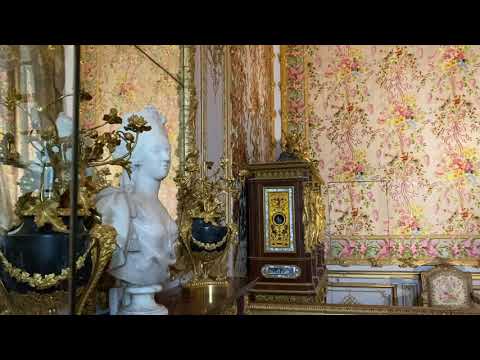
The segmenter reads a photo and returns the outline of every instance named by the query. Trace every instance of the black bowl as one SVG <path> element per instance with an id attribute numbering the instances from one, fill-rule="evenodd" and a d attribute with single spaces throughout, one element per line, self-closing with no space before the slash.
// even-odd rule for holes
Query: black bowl
<path id="1" fill-rule="evenodd" d="M 203 219 L 194 219 L 192 225 L 192 237 L 200 244 L 196 244 L 192 239 L 191 244 L 191 250 L 194 255 L 201 252 L 204 256 L 220 254 L 225 250 L 227 243 L 225 237 L 227 234 L 227 227 L 223 226 L 217 226 L 210 223 L 206 223 Z"/>
<path id="2" fill-rule="evenodd" d="M 12 265 L 25 271 L 32 275 L 36 273 L 43 275 L 52 274 L 60 274 L 63 269 L 69 268 L 69 234 L 56 232 L 48 225 L 41 228 L 37 227 L 32 216 L 26 216 L 21 225 L 7 234 L 0 237 L 0 248 L 7 259 Z M 21 283 L 10 277 L 0 265 L 0 276 L 7 290 L 22 293 L 34 291 L 38 291 L 25 283 Z M 79 218 L 79 234 L 77 240 L 77 256 L 83 255 L 87 249 L 89 242 L 89 234 L 83 223 L 84 218 Z M 90 257 L 88 256 L 83 267 L 77 273 L 77 282 L 78 286 L 84 285 L 88 281 L 88 277 L 91 271 L 91 266 Z M 62 217 L 65 224 L 69 224 L 69 217 Z M 39 292 L 47 292 L 59 289 L 58 286 L 53 289 L 49 289 Z M 64 281 L 60 288 L 67 288 L 67 281 Z"/>

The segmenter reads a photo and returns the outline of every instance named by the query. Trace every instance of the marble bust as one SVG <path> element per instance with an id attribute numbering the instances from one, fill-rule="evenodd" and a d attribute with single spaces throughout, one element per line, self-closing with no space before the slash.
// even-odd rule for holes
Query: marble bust
<path id="1" fill-rule="evenodd" d="M 97 208 L 101 215 L 103 222 L 114 226 L 117 231 L 117 249 L 114 253 L 108 272 L 118 280 L 119 287 L 110 291 L 110 313 L 115 314 L 168 314 L 167 309 L 155 303 L 153 295 L 162 289 L 169 280 L 169 266 L 175 263 L 175 242 L 177 238 L 177 227 L 158 197 L 161 182 L 169 173 L 171 152 L 165 127 L 166 119 L 152 106 L 147 106 L 141 111 L 134 114 L 144 117 L 152 129 L 147 132 L 140 134 L 138 142 L 132 154 L 132 173 L 130 179 L 126 171 L 122 174 L 119 188 L 110 187 L 100 192 L 97 197 Z M 132 114 L 125 114 L 122 118 L 125 125 Z M 126 150 L 120 146 L 118 155 L 126 154 Z"/>

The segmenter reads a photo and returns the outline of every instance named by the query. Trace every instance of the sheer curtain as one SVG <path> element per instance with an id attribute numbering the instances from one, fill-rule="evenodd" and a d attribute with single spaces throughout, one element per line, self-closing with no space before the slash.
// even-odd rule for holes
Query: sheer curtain
<path id="1" fill-rule="evenodd" d="M 54 123 L 59 113 L 63 111 L 65 101 L 58 101 L 65 93 L 65 50 L 63 45 L 0 45 L 0 133 L 11 132 L 15 137 L 16 147 L 22 162 L 27 163 L 35 159 L 37 155 L 23 133 L 36 128 L 44 128 Z M 26 170 L 0 164 L 0 229 L 5 229 L 11 226 L 14 219 L 14 205 L 21 192 L 19 183 L 31 174 L 33 167 Z M 6 100 L 13 94 L 21 94 L 22 98 L 15 109 L 7 109 Z"/>
<path id="2" fill-rule="evenodd" d="M 8 109 L 4 104 L 5 101 L 16 85 L 16 73 L 18 68 L 19 46 L 4 45 L 0 47 L 0 96 L 2 104 L 0 106 L 0 132 L 3 133 L 9 132 L 16 133 L 15 124 L 15 112 Z M 16 180 L 18 170 L 9 166 L 0 164 L 0 233 L 7 230 L 14 220 L 13 201 L 16 196 Z"/>

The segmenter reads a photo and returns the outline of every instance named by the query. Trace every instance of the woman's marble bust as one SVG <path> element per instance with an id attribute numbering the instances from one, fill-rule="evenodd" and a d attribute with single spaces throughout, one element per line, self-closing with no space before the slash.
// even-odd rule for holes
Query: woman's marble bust
<path id="1" fill-rule="evenodd" d="M 148 294 L 147 286 L 152 288 L 151 294 L 160 290 L 169 279 L 169 266 L 175 263 L 175 242 L 177 238 L 177 228 L 176 224 L 158 198 L 161 181 L 169 174 L 171 152 L 165 127 L 166 119 L 152 106 L 148 106 L 135 114 L 143 117 L 151 127 L 151 130 L 140 135 L 131 157 L 132 169 L 131 178 L 124 170 L 119 188 L 110 187 L 100 192 L 97 197 L 97 208 L 101 215 L 103 222 L 114 226 L 117 231 L 117 249 L 113 256 L 109 270 L 110 274 L 118 280 L 129 294 Z M 133 114 L 125 114 L 123 118 L 124 126 Z M 152 294 L 149 306 L 155 308 Z M 125 154 L 126 150 L 122 148 L 117 156 Z"/>

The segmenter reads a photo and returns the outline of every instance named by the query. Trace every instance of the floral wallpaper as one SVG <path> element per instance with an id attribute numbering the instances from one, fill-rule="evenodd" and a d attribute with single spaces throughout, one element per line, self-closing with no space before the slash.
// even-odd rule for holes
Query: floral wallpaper
<path id="1" fill-rule="evenodd" d="M 167 129 L 172 151 L 172 162 L 169 176 L 162 182 L 159 197 L 171 215 L 175 219 L 177 203 L 176 196 L 177 190 L 173 180 L 179 161 L 177 153 L 178 142 L 180 107 L 179 94 L 176 82 L 164 71 L 156 65 L 132 45 L 86 45 L 81 47 L 81 78 L 82 88 L 93 96 L 93 100 L 89 102 L 82 102 L 81 113 L 82 125 L 87 127 L 96 125 L 112 107 L 117 108 L 120 114 L 140 110 L 149 103 L 155 106 L 167 117 Z M 143 46 L 139 47 L 158 63 L 162 65 L 170 74 L 177 76 L 180 69 L 180 47 L 176 45 L 160 46 Z"/>
<path id="2" fill-rule="evenodd" d="M 461 263 L 479 264 L 480 248 L 480 193 L 478 187 L 480 171 L 479 144 L 480 68 L 480 46 L 288 46 L 286 67 L 288 85 L 286 96 L 289 124 L 301 123 L 319 160 L 319 170 L 326 183 L 324 196 L 327 207 L 328 236 L 331 261 L 342 263 L 398 263 L 406 265 L 424 263 L 437 256 L 452 258 Z"/>
<path id="3" fill-rule="evenodd" d="M 231 65 L 231 84 L 232 128 L 231 139 L 233 159 L 233 174 L 235 175 L 249 163 L 273 161 L 274 151 L 273 84 L 273 47 L 269 45 L 244 45 L 230 47 Z"/>

